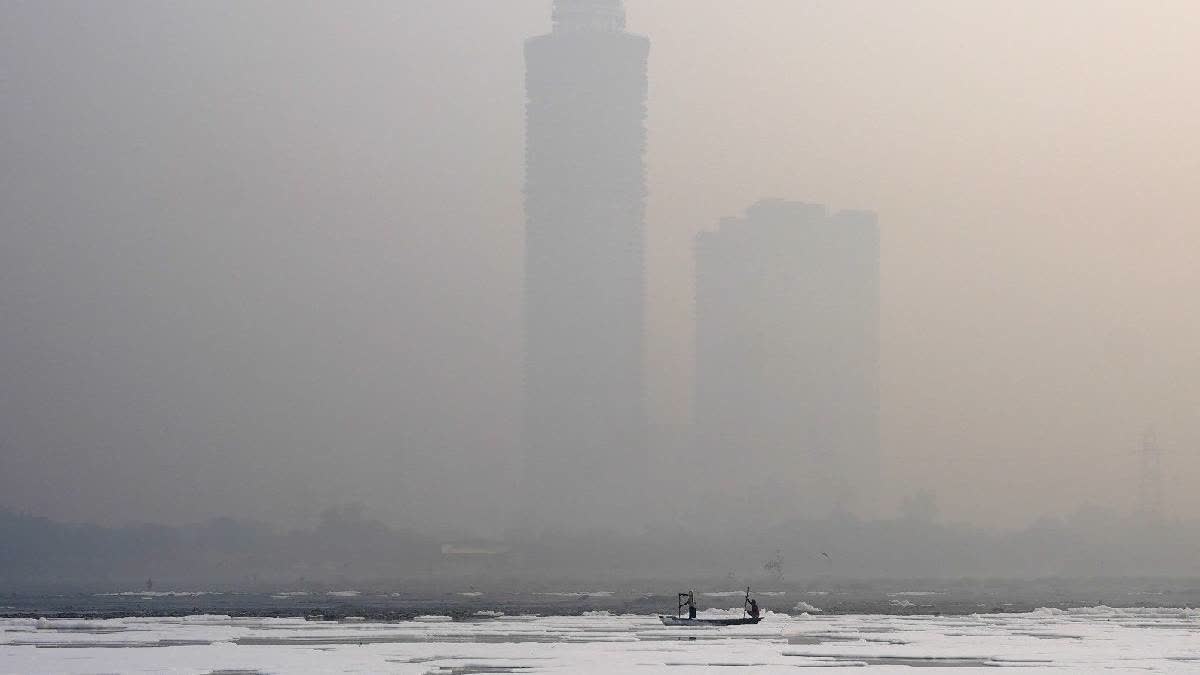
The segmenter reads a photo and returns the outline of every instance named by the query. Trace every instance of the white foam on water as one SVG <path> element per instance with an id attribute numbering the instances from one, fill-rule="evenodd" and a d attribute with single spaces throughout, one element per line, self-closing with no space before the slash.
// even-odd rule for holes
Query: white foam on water
<path id="1" fill-rule="evenodd" d="M 415 622 L 428 623 L 445 623 L 453 621 L 452 617 L 441 615 L 419 615 L 411 620 Z"/>
<path id="2" fill-rule="evenodd" d="M 191 615 L 180 618 L 181 622 L 193 624 L 215 624 L 217 625 L 230 623 L 234 619 L 229 615 L 206 614 L 202 615 Z"/>
<path id="3" fill-rule="evenodd" d="M 93 621 L 0 619 L 0 673 L 170 672 L 199 674 L 220 671 L 312 673 L 337 672 L 390 672 L 408 675 L 461 672 L 610 673 L 794 673 L 798 667 L 858 667 L 866 671 L 907 672 L 911 666 L 972 669 L 995 666 L 1019 666 L 1063 672 L 1136 671 L 1187 672 L 1200 670 L 1200 612 L 1193 609 L 1122 609 L 1089 607 L 1064 610 L 1046 609 L 1020 614 L 982 614 L 967 616 L 804 615 L 796 617 L 768 612 L 760 624 L 728 627 L 666 627 L 654 616 L 619 616 L 597 611 L 586 616 L 504 617 L 454 622 L 448 617 L 426 617 L 411 622 L 307 622 L 302 619 L 234 618 L 218 615 L 175 618 L 131 618 Z M 704 613 L 716 616 L 741 616 L 740 607 Z"/>
<path id="4" fill-rule="evenodd" d="M 66 619 L 55 619 L 37 618 L 34 624 L 38 630 L 102 631 L 114 631 L 125 630 L 126 626 L 118 620 L 88 620 Z"/>

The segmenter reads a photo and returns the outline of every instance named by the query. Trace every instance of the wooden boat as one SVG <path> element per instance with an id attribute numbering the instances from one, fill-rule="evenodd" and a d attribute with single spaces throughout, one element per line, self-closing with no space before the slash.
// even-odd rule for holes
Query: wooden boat
<path id="1" fill-rule="evenodd" d="M 758 613 L 758 609 L 756 601 L 752 603 L 750 596 L 750 588 L 747 586 L 744 604 L 750 611 L 744 612 L 743 617 L 737 618 L 695 618 L 696 610 L 694 592 L 678 593 L 677 614 L 673 616 L 665 615 L 658 615 L 661 622 L 668 626 L 723 626 L 750 625 L 759 623 L 762 618 Z M 689 616 L 682 616 L 686 607 L 689 611 Z"/>
<path id="2" fill-rule="evenodd" d="M 710 619 L 698 618 L 694 619 L 683 617 L 677 617 L 666 615 L 659 615 L 660 620 L 664 625 L 671 626 L 725 626 L 755 624 L 759 623 L 763 617 L 727 618 L 716 618 Z"/>

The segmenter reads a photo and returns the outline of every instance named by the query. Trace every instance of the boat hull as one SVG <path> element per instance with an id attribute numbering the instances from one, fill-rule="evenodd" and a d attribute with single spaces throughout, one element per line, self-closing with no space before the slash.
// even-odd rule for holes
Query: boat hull
<path id="1" fill-rule="evenodd" d="M 756 624 L 761 621 L 762 617 L 731 618 L 727 619 L 696 619 L 659 615 L 660 620 L 664 625 L 671 626 L 727 626 Z"/>

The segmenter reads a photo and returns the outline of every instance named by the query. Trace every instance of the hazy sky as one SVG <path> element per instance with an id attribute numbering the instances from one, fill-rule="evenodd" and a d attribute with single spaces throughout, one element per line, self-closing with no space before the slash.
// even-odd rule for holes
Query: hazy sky
<path id="1" fill-rule="evenodd" d="M 399 2 L 0 2 L 0 505 L 63 518 L 181 520 L 230 513 L 294 523 L 335 502 L 358 499 L 394 524 L 494 528 L 518 462 L 524 38 L 549 29 L 549 0 L 403 0 Z M 1200 475 L 1200 264 L 1200 71 L 1197 67 L 1200 6 L 1193 2 L 793 2 L 789 0 L 628 0 L 628 29 L 651 37 L 648 166 L 649 380 L 652 414 L 665 435 L 687 422 L 691 367 L 692 237 L 764 195 L 878 211 L 883 235 L 883 466 L 893 500 L 923 488 L 936 489 L 947 518 L 1011 525 L 1090 502 L 1124 510 L 1135 504 L 1138 439 L 1151 423 L 1165 446 L 1169 511 L 1200 517 L 1200 497 L 1187 489 Z"/>

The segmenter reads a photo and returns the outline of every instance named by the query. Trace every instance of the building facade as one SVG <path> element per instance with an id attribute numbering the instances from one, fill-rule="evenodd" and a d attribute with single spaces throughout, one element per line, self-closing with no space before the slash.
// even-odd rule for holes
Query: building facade
<path id="1" fill-rule="evenodd" d="M 879 485 L 879 229 L 873 213 L 857 211 L 828 214 L 823 206 L 767 199 L 750 207 L 743 217 L 722 219 L 717 230 L 698 235 L 696 249 L 696 355 L 693 450 L 697 459 L 692 481 L 704 502 L 719 512 L 764 525 L 793 517 L 819 518 L 841 511 L 873 516 Z"/>
<path id="2" fill-rule="evenodd" d="M 645 277 L 644 273 L 645 129 L 648 39 L 624 31 L 624 9 L 620 0 L 555 0 L 552 32 L 526 41 L 526 152 L 525 345 L 524 494 L 528 507 L 545 525 L 610 526 L 627 522 L 640 495 L 640 476 L 646 465 L 643 349 Z"/>

